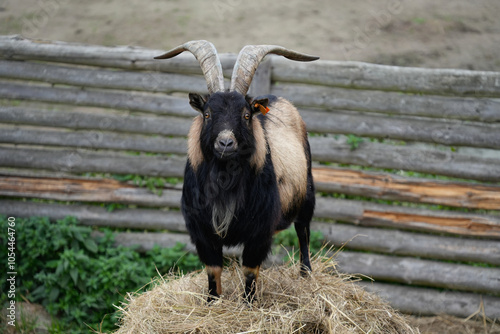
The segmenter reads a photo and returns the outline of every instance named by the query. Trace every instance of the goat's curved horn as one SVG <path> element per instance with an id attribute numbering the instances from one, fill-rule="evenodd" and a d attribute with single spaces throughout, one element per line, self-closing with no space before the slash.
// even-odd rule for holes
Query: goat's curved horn
<path id="1" fill-rule="evenodd" d="M 292 60 L 299 61 L 313 61 L 319 59 L 318 57 L 296 52 L 276 45 L 246 45 L 240 52 L 237 58 L 232 74 L 230 90 L 238 92 L 245 96 L 251 84 L 252 79 L 259 64 L 268 53 L 280 55 Z"/>
<path id="2" fill-rule="evenodd" d="M 209 94 L 221 91 L 224 91 L 224 81 L 222 68 L 220 60 L 216 50 L 213 44 L 204 40 L 200 40 L 196 41 L 189 41 L 175 48 L 160 56 L 154 57 L 154 59 L 166 59 L 174 57 L 185 51 L 191 52 L 199 62 L 207 83 L 207 86 Z"/>

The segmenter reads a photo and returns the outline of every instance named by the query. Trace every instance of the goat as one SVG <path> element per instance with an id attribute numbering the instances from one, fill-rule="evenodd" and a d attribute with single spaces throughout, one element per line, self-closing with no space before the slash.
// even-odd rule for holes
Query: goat
<path id="1" fill-rule="evenodd" d="M 188 134 L 188 158 L 185 171 L 181 208 L 192 242 L 195 244 L 200 260 L 207 266 L 209 301 L 221 295 L 221 277 L 223 262 L 223 246 L 243 245 L 242 263 L 245 280 L 244 298 L 250 303 L 254 301 L 255 283 L 262 263 L 270 252 L 273 234 L 288 227 L 295 221 L 295 229 L 298 236 L 301 262 L 301 274 L 306 275 L 311 269 L 309 254 L 310 222 L 315 207 L 315 193 L 311 170 L 311 154 L 305 125 L 296 108 L 288 101 L 282 98 L 270 95 L 253 98 L 246 95 L 257 66 L 267 54 L 274 53 L 296 61 L 311 61 L 319 58 L 275 46 L 268 45 L 246 46 L 240 52 L 233 70 L 230 89 L 226 92 L 221 64 L 216 50 L 212 43 L 205 41 L 190 41 L 154 59 L 167 59 L 186 51 L 192 52 L 199 61 L 207 83 L 209 95 L 189 94 L 189 104 L 201 114 L 195 118 Z"/>

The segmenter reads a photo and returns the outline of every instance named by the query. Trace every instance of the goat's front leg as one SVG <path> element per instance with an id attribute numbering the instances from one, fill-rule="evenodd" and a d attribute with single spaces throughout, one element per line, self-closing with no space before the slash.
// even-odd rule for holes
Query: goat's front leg
<path id="1" fill-rule="evenodd" d="M 206 270 L 208 278 L 208 289 L 210 297 L 209 296 L 208 302 L 213 301 L 214 297 L 218 297 L 222 294 L 221 279 L 222 270 L 222 266 L 206 266 Z"/>
<path id="2" fill-rule="evenodd" d="M 245 277 L 245 286 L 244 297 L 247 302 L 251 304 L 255 300 L 256 284 L 257 279 L 259 275 L 260 266 L 253 267 L 248 267 L 244 266 L 243 268 L 243 272 Z"/>
<path id="3" fill-rule="evenodd" d="M 251 304 L 255 301 L 256 285 L 256 281 L 259 275 L 260 266 L 267 256 L 271 248 L 272 240 L 272 236 L 266 237 L 248 241 L 245 245 L 242 256 L 243 260 L 243 271 L 245 278 L 245 288 L 244 297 L 247 302 Z"/>
<path id="4" fill-rule="evenodd" d="M 200 259 L 206 266 L 206 271 L 208 278 L 208 302 L 210 302 L 221 295 L 222 291 L 221 283 L 221 279 L 223 260 L 222 245 L 215 247 L 204 242 L 199 241 L 195 243 L 197 250 L 198 255 Z"/>

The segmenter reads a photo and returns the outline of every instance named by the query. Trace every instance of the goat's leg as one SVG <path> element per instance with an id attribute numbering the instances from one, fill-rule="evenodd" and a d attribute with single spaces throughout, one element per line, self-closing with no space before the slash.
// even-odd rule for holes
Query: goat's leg
<path id="1" fill-rule="evenodd" d="M 222 246 L 214 248 L 202 242 L 197 242 L 196 245 L 198 255 L 200 259 L 206 266 L 206 270 L 208 278 L 208 294 L 209 292 L 208 302 L 212 301 L 215 298 L 219 297 L 222 292 L 221 283 L 221 275 L 222 271 L 223 259 Z"/>
<path id="2" fill-rule="evenodd" d="M 267 256 L 270 250 L 272 242 L 272 236 L 261 237 L 260 237 L 246 243 L 242 254 L 243 262 L 243 272 L 245 276 L 245 288 L 244 297 L 248 303 L 252 304 L 255 299 L 256 285 L 256 281 L 259 275 L 260 266 Z"/>
<path id="3" fill-rule="evenodd" d="M 208 278 L 208 289 L 210 297 L 209 296 L 209 301 L 213 300 L 213 297 L 218 297 L 222 294 L 221 279 L 222 270 L 222 266 L 206 266 L 206 270 Z"/>
<path id="4" fill-rule="evenodd" d="M 305 276 L 312 271 L 310 260 L 309 244 L 310 242 L 310 222 L 314 213 L 315 201 L 315 191 L 311 172 L 309 168 L 308 175 L 308 187 L 305 200 L 300 210 L 294 225 L 298 238 L 299 243 L 301 267 L 301 274 Z"/>

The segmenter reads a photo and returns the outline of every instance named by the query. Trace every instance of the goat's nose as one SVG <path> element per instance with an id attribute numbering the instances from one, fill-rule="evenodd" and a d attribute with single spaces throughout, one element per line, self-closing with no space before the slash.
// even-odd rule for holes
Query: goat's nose
<path id="1" fill-rule="evenodd" d="M 233 139 L 229 138 L 223 138 L 219 140 L 219 144 L 221 148 L 227 149 L 231 149 L 234 145 L 234 143 Z"/>

